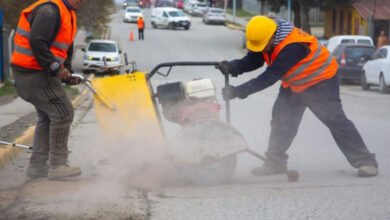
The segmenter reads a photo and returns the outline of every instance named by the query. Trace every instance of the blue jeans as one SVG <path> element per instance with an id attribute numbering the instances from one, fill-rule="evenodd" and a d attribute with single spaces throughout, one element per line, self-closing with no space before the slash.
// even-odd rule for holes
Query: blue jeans
<path id="1" fill-rule="evenodd" d="M 369 152 L 364 142 L 352 121 L 347 118 L 343 110 L 339 94 L 339 89 L 338 74 L 330 79 L 325 80 L 311 87 L 300 93 L 293 93 L 290 88 L 284 88 L 281 86 L 278 96 L 273 107 L 271 125 L 271 131 L 269 143 L 269 147 L 266 153 L 267 158 L 277 163 L 283 167 L 287 167 L 287 160 L 288 156 L 286 153 L 296 135 L 300 123 L 305 109 L 308 107 L 320 121 L 326 125 L 329 129 L 338 146 L 352 166 L 358 168 L 363 165 L 371 165 L 378 166 L 377 162 L 375 158 L 375 154 Z"/>

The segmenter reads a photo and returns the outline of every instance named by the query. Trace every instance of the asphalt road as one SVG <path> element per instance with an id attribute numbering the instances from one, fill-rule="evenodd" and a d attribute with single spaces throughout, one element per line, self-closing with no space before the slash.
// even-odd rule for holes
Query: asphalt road
<path id="1" fill-rule="evenodd" d="M 234 176 L 229 183 L 217 186 L 205 186 L 162 184 L 159 180 L 164 178 L 164 167 L 151 167 L 156 176 L 145 175 L 141 172 L 136 175 L 138 168 L 143 166 L 141 160 L 153 152 L 153 148 L 140 153 L 129 149 L 129 144 L 119 138 L 112 142 L 107 142 L 100 131 L 90 97 L 84 101 L 84 108 L 78 111 L 80 118 L 73 127 L 69 144 L 71 149 L 70 162 L 82 166 L 83 176 L 66 182 L 53 182 L 43 178 L 27 182 L 17 189 L 8 187 L 10 196 L 17 195 L 4 212 L 6 218 L 81 219 L 225 219 L 390 219 L 390 175 L 389 144 L 390 118 L 388 114 L 390 95 L 379 94 L 378 91 L 362 91 L 358 85 L 341 85 L 341 96 L 346 114 L 355 124 L 370 150 L 376 153 L 380 168 L 380 176 L 372 178 L 359 178 L 355 169 L 350 166 L 338 148 L 328 130 L 310 111 L 306 111 L 297 136 L 289 150 L 289 168 L 300 170 L 300 181 L 293 183 L 288 182 L 285 176 L 255 177 L 250 175 L 250 169 L 261 164 L 259 160 L 245 153 L 238 155 L 238 161 Z M 156 65 L 163 62 L 182 61 L 217 61 L 242 57 L 246 53 L 241 47 L 241 32 L 229 29 L 223 26 L 209 26 L 202 23 L 200 18 L 191 18 L 192 24 L 190 30 L 151 29 L 149 18 L 149 11 L 145 10 L 146 28 L 144 41 L 137 41 L 136 24 L 126 24 L 122 22 L 122 11 L 118 12 L 112 16 L 111 29 L 111 38 L 117 40 L 122 50 L 127 52 L 130 60 L 136 60 L 138 70 L 149 71 Z M 252 95 L 244 100 L 235 100 L 231 101 L 232 124 L 244 137 L 252 150 L 262 153 L 266 150 L 270 127 L 271 108 L 279 87 L 279 83 L 263 91 Z M 156 76 L 152 80 L 153 87 L 165 82 L 186 81 L 199 77 L 209 77 L 215 81 L 218 94 L 217 99 L 221 101 L 220 91 L 223 85 L 223 77 L 214 67 L 198 67 L 196 68 L 175 68 L 169 77 Z M 181 127 L 163 120 L 163 124 L 168 140 L 174 137 Z M 261 69 L 230 81 L 234 86 L 258 75 Z M 130 31 L 133 31 L 135 40 L 129 41 Z M 147 134 L 145 141 L 154 134 Z M 225 113 L 222 108 L 221 117 Z M 3 185 L 7 182 L 2 178 Z"/>

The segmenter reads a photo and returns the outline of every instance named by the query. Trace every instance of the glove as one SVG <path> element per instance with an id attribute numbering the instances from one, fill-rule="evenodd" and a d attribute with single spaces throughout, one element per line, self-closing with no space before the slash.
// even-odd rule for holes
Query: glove
<path id="1" fill-rule="evenodd" d="M 234 86 L 229 85 L 225 87 L 222 90 L 223 99 L 226 101 L 230 101 L 229 100 L 237 98 L 237 94 L 236 89 Z"/>
<path id="2" fill-rule="evenodd" d="M 222 61 L 215 67 L 218 69 L 222 72 L 223 75 L 228 75 L 233 73 L 233 67 L 231 63 L 229 61 L 225 60 L 223 61 Z"/>

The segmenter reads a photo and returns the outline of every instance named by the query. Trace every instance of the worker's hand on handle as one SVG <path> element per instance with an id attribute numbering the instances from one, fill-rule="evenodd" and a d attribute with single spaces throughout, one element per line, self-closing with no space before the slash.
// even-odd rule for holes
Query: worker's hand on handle
<path id="1" fill-rule="evenodd" d="M 237 98 L 237 94 L 236 89 L 234 86 L 229 85 L 225 87 L 222 90 L 223 99 L 226 101 L 230 101 L 229 100 Z"/>
<path id="2" fill-rule="evenodd" d="M 72 75 L 68 69 L 64 68 L 59 72 L 59 74 L 57 76 L 61 81 L 69 85 L 76 85 L 81 83 L 82 79 L 83 78 L 78 77 L 78 74 Z"/>
<path id="3" fill-rule="evenodd" d="M 232 65 L 229 61 L 225 60 L 221 61 L 216 67 L 218 69 L 223 73 L 221 74 L 228 75 L 232 74 L 233 70 L 233 66 Z"/>
<path id="4" fill-rule="evenodd" d="M 63 82 L 68 82 L 70 80 L 71 76 L 71 74 L 69 70 L 65 68 L 62 68 L 58 73 L 57 78 L 59 79 Z"/>
<path id="5" fill-rule="evenodd" d="M 67 83 L 69 85 L 76 85 L 81 83 L 81 79 L 77 77 L 74 77 L 72 76 Z"/>

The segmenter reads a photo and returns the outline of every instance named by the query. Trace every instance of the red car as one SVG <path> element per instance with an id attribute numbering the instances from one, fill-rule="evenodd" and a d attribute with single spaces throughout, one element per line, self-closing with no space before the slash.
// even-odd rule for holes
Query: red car
<path id="1" fill-rule="evenodd" d="M 139 7 L 144 8 L 150 8 L 151 4 L 151 1 L 149 0 L 138 0 L 138 3 Z"/>
<path id="2" fill-rule="evenodd" d="M 175 3 L 176 8 L 181 9 L 183 9 L 183 1 L 181 0 L 177 0 Z"/>

